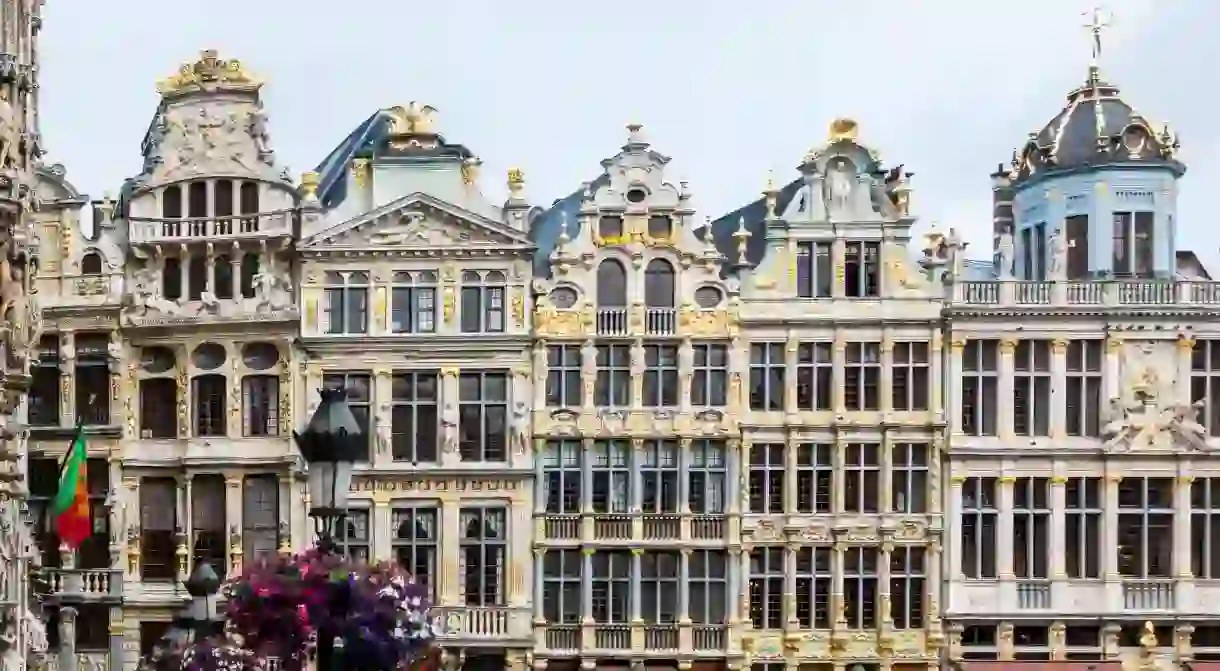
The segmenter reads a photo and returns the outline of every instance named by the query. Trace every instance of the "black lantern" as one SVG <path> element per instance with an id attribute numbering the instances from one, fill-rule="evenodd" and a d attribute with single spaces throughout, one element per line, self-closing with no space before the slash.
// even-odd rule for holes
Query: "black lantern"
<path id="1" fill-rule="evenodd" d="M 314 518 L 320 545 L 332 548 L 339 528 L 346 515 L 347 501 L 354 463 L 362 453 L 366 442 L 366 437 L 346 401 L 346 389 L 319 389 L 321 402 L 303 432 L 294 432 L 295 440 L 308 467 L 308 490 L 311 501 L 309 515 Z"/>
<path id="2" fill-rule="evenodd" d="M 197 565 L 186 583 L 186 588 L 191 597 L 191 601 L 174 619 L 167 637 L 181 642 L 198 641 L 223 632 L 224 618 L 219 612 L 218 602 L 221 580 L 209 563 L 203 562 Z"/>

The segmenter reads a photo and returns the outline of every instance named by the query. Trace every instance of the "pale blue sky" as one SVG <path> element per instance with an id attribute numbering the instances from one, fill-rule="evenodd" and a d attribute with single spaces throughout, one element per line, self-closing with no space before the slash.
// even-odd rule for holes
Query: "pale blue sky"
<path id="1" fill-rule="evenodd" d="M 673 157 L 671 177 L 691 180 L 700 214 L 718 215 L 756 197 L 770 168 L 780 180 L 790 179 L 804 151 L 823 140 L 832 117 L 849 116 L 860 121 L 861 141 L 916 173 L 913 206 L 922 226 L 958 227 L 968 233 L 978 257 L 990 246 L 990 171 L 1061 108 L 1065 94 L 1085 77 L 1089 48 L 1081 14 L 1092 7 L 1085 0 L 877 0 L 862 3 L 837 0 L 667 0 L 575 3 L 556 0 L 417 2 L 406 0 L 350 0 L 344 4 L 274 0 L 107 0 L 47 0 L 42 38 L 42 129 L 51 162 L 65 163 L 70 181 L 90 195 L 113 191 L 142 165 L 138 147 L 158 99 L 153 85 L 208 46 L 237 59 L 268 82 L 264 89 L 277 156 L 296 173 L 310 168 L 373 110 L 418 99 L 440 109 L 440 129 L 449 140 L 464 143 L 485 160 L 483 191 L 496 202 L 504 197 L 503 174 L 512 165 L 525 169 L 530 200 L 546 205 L 600 173 L 599 160 L 617 153 L 628 121 L 640 121 L 656 149 Z M 1207 32 L 1220 22 L 1220 3 L 1213 0 L 1111 0 L 1114 27 L 1105 35 L 1102 71 L 1149 120 L 1169 121 L 1181 134 L 1188 171 L 1180 198 L 1181 244 L 1210 260 L 1220 258 L 1211 227 L 1213 193 L 1220 178 L 1220 117 L 1216 89 L 1220 46 Z"/>

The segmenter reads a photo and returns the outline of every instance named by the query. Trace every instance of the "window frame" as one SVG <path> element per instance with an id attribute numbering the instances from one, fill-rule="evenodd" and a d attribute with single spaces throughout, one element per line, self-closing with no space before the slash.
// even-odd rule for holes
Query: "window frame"
<path id="1" fill-rule="evenodd" d="M 439 279 L 436 272 L 428 270 L 394 271 L 390 291 L 390 315 L 389 320 L 390 334 L 434 334 L 437 330 L 436 310 Z"/>
<path id="2" fill-rule="evenodd" d="M 459 371 L 458 378 L 458 454 L 462 462 L 503 463 L 509 461 L 509 408 L 512 401 L 512 377 L 505 371 L 495 370 Z M 477 412 L 478 428 L 477 444 L 471 436 L 472 421 L 477 417 L 471 412 Z M 473 398 L 466 394 L 470 380 L 476 380 L 477 398 Z M 494 391 L 498 385 L 504 393 L 497 399 Z M 500 430 L 496 431 L 494 426 L 498 414 Z"/>
<path id="3" fill-rule="evenodd" d="M 371 283 L 368 271 L 358 270 L 342 270 L 324 272 L 322 323 L 325 335 L 364 335 L 369 332 Z"/>
<path id="4" fill-rule="evenodd" d="M 438 463 L 443 435 L 441 418 L 442 408 L 443 377 L 438 370 L 398 370 L 391 373 L 390 416 L 390 446 L 391 460 L 397 462 L 422 463 Z M 419 393 L 426 379 L 431 381 L 433 393 L 430 399 L 424 394 Z M 429 442 L 426 430 L 421 432 L 421 426 L 430 425 L 432 436 Z"/>

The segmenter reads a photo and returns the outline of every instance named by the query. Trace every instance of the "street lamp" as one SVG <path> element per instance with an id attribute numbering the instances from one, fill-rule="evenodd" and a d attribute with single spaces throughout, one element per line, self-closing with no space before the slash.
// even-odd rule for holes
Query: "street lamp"
<path id="1" fill-rule="evenodd" d="M 167 637 L 178 642 L 187 643 L 192 640 L 199 641 L 223 633 L 224 619 L 218 608 L 218 598 L 221 580 L 208 562 L 202 562 L 196 566 L 186 583 L 186 588 L 191 597 L 191 601 L 174 619 Z"/>
<path id="2" fill-rule="evenodd" d="M 308 467 L 308 490 L 311 501 L 309 515 L 314 518 L 320 549 L 333 552 L 338 533 L 346 515 L 348 492 L 351 481 L 353 464 L 360 455 L 366 439 L 360 426 L 346 401 L 346 389 L 319 389 L 321 401 L 304 431 L 292 434 Z"/>

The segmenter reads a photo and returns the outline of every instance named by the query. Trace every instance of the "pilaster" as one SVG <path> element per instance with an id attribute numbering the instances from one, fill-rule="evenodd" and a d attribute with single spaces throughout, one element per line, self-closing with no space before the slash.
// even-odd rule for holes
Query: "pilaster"
<path id="1" fill-rule="evenodd" d="M 243 512 L 243 493 L 244 479 L 241 473 L 225 473 L 225 513 L 224 518 L 228 528 L 228 534 L 230 545 L 228 575 L 235 575 L 241 571 L 244 558 L 244 552 L 243 533 L 244 529 Z"/>
<path id="2" fill-rule="evenodd" d="M 1015 361 L 1014 357 L 1017 339 L 1006 338 L 1000 341 L 999 350 L 999 364 L 997 390 L 997 435 L 1002 439 L 1011 441 L 1014 437 L 1014 403 L 1013 392 Z"/>
<path id="3" fill-rule="evenodd" d="M 949 409 L 951 435 L 962 435 L 963 429 L 961 406 L 961 400 L 963 392 L 962 372 L 963 368 L 963 353 L 966 341 L 962 339 L 955 339 L 950 342 L 949 355 L 949 397 L 954 406 Z M 933 376 L 933 380 L 940 380 L 939 376 Z M 941 399 L 941 395 L 937 394 L 934 398 Z"/>
<path id="4" fill-rule="evenodd" d="M 1066 435 L 1067 391 L 1067 357 L 1068 341 L 1064 339 L 1054 339 L 1051 344 L 1051 390 L 1050 437 L 1054 440 L 1060 440 Z M 1058 539 L 1063 536 L 1053 536 Z"/>

